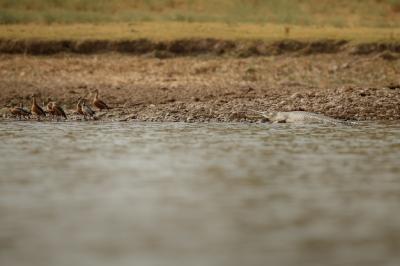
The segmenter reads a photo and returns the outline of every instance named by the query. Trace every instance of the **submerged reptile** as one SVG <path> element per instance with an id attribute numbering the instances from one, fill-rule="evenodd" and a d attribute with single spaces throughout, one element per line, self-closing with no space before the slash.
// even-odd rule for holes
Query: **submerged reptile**
<path id="1" fill-rule="evenodd" d="M 280 112 L 267 112 L 252 110 L 252 111 L 261 115 L 266 118 L 271 122 L 276 123 L 314 123 L 333 124 L 338 125 L 336 124 L 354 125 L 356 122 L 345 121 L 336 119 L 320 114 L 302 111 Z"/>

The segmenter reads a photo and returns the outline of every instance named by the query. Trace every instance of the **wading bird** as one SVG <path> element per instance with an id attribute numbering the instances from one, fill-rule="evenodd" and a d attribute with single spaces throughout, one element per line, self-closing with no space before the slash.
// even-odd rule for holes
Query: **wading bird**
<path id="1" fill-rule="evenodd" d="M 86 103 L 86 99 L 83 99 L 82 102 L 81 107 L 85 120 L 87 117 L 92 118 L 96 120 L 97 118 L 93 115 L 95 115 L 95 113 Z"/>
<path id="2" fill-rule="evenodd" d="M 67 117 L 65 111 L 61 108 L 63 107 L 59 106 L 56 102 L 50 102 L 51 106 L 52 114 L 58 118 L 60 117 L 63 118 L 67 119 Z"/>
<path id="3" fill-rule="evenodd" d="M 11 114 L 19 118 L 20 120 L 23 117 L 29 117 L 31 114 L 31 112 L 23 108 L 23 104 L 21 102 L 20 105 L 18 107 L 14 107 L 10 109 Z"/>
<path id="4" fill-rule="evenodd" d="M 111 109 L 107 104 L 98 98 L 98 89 L 94 90 L 95 94 L 92 104 L 100 110 L 106 109 L 108 109 L 106 110 Z"/>
<path id="5" fill-rule="evenodd" d="M 29 115 L 30 116 L 32 114 L 29 110 L 25 109 L 23 104 L 22 101 L 19 105 L 19 109 L 23 112 Z"/>
<path id="6" fill-rule="evenodd" d="M 80 115 L 84 115 L 83 111 L 82 110 L 82 103 L 83 99 L 81 98 L 79 98 L 77 103 L 76 108 L 73 112 L 76 114 Z"/>
<path id="7" fill-rule="evenodd" d="M 38 119 L 39 120 L 41 116 L 46 116 L 46 114 L 44 110 L 37 104 L 35 95 L 33 95 L 32 98 L 32 100 L 31 113 L 36 115 Z"/>
<path id="8" fill-rule="evenodd" d="M 46 106 L 46 111 L 44 111 L 51 115 L 52 119 L 53 118 L 55 114 L 52 107 L 52 102 L 49 101 L 47 105 Z"/>

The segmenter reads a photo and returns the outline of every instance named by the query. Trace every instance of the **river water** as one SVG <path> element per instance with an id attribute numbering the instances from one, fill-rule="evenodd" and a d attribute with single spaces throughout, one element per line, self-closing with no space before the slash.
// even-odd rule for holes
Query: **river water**
<path id="1" fill-rule="evenodd" d="M 164 123 L 1 122 L 0 128 L 0 265 L 60 266 L 81 265 L 200 265 L 297 265 L 400 265 L 400 124 L 365 123 L 355 127 L 281 124 L 204 124 Z"/>

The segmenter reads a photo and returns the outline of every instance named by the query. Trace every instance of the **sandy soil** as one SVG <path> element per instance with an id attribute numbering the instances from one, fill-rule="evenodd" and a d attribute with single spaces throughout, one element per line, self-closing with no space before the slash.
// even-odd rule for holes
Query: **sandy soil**
<path id="1" fill-rule="evenodd" d="M 101 98 L 114 109 L 100 115 L 102 120 L 173 121 L 199 122 L 210 121 L 259 121 L 248 109 L 285 111 L 300 110 L 322 113 L 335 118 L 354 120 L 400 120 L 400 60 L 389 60 L 380 54 L 358 56 L 347 53 L 319 54 L 297 56 L 293 55 L 263 56 L 244 58 L 217 56 L 198 56 L 161 59 L 150 56 L 134 56 L 108 53 L 98 55 L 82 55 L 64 54 L 46 56 L 0 55 L 0 114 L 3 119 L 10 119 L 8 108 L 23 102 L 26 106 L 30 107 L 30 97 L 33 93 L 37 94 L 41 102 L 50 98 L 61 104 L 68 111 L 74 108 L 78 98 L 87 96 L 92 89 L 99 89 Z"/>

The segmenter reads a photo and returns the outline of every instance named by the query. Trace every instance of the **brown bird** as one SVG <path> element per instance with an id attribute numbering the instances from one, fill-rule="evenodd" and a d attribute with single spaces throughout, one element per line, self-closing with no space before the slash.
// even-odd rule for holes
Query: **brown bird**
<path id="1" fill-rule="evenodd" d="M 52 106 L 52 102 L 48 102 L 47 106 L 46 104 L 46 109 L 45 113 L 46 112 L 52 116 L 53 118 L 55 115 L 55 113 Z"/>
<path id="2" fill-rule="evenodd" d="M 38 105 L 36 101 L 36 98 L 33 94 L 32 99 L 31 113 L 36 115 L 39 120 L 41 116 L 46 116 L 46 114 L 42 108 Z"/>
<path id="3" fill-rule="evenodd" d="M 25 108 L 22 102 L 20 102 L 19 107 L 20 108 L 24 110 L 25 112 L 32 113 L 30 111 Z"/>
<path id="4" fill-rule="evenodd" d="M 79 98 L 77 103 L 76 108 L 74 111 L 74 113 L 80 115 L 84 115 L 83 111 L 82 110 L 82 103 L 83 99 L 81 98 Z"/>
<path id="5" fill-rule="evenodd" d="M 95 90 L 95 95 L 92 103 L 93 103 L 94 106 L 101 110 L 106 109 L 111 109 L 108 105 L 98 98 L 98 89 Z"/>
<path id="6" fill-rule="evenodd" d="M 25 109 L 23 104 L 22 101 L 19 105 L 19 109 L 22 110 L 20 111 L 24 113 L 24 117 L 25 116 L 31 117 L 29 116 L 33 114 L 29 111 L 30 110 Z"/>
<path id="7" fill-rule="evenodd" d="M 86 103 L 86 99 L 83 99 L 81 106 L 83 114 L 84 114 L 85 120 L 87 117 L 92 118 L 96 120 L 97 118 L 93 115 L 95 115 L 95 113 Z"/>
<path id="8" fill-rule="evenodd" d="M 66 119 L 67 119 L 67 117 L 65 111 L 61 108 L 63 107 L 59 106 L 56 102 L 52 102 L 50 103 L 51 105 L 51 109 L 53 114 L 57 117 L 62 117 Z"/>
<path id="9" fill-rule="evenodd" d="M 20 120 L 23 117 L 29 117 L 31 114 L 31 112 L 23 108 L 23 104 L 21 102 L 20 105 L 18 107 L 14 107 L 10 109 L 11 114 L 19 118 Z"/>
<path id="10" fill-rule="evenodd" d="M 46 108 L 44 111 L 47 113 L 51 113 L 52 111 L 52 106 L 51 102 L 52 102 L 50 97 L 48 98 L 47 99 L 47 104 L 45 104 L 44 100 L 43 103 L 43 107 L 47 107 Z"/>

